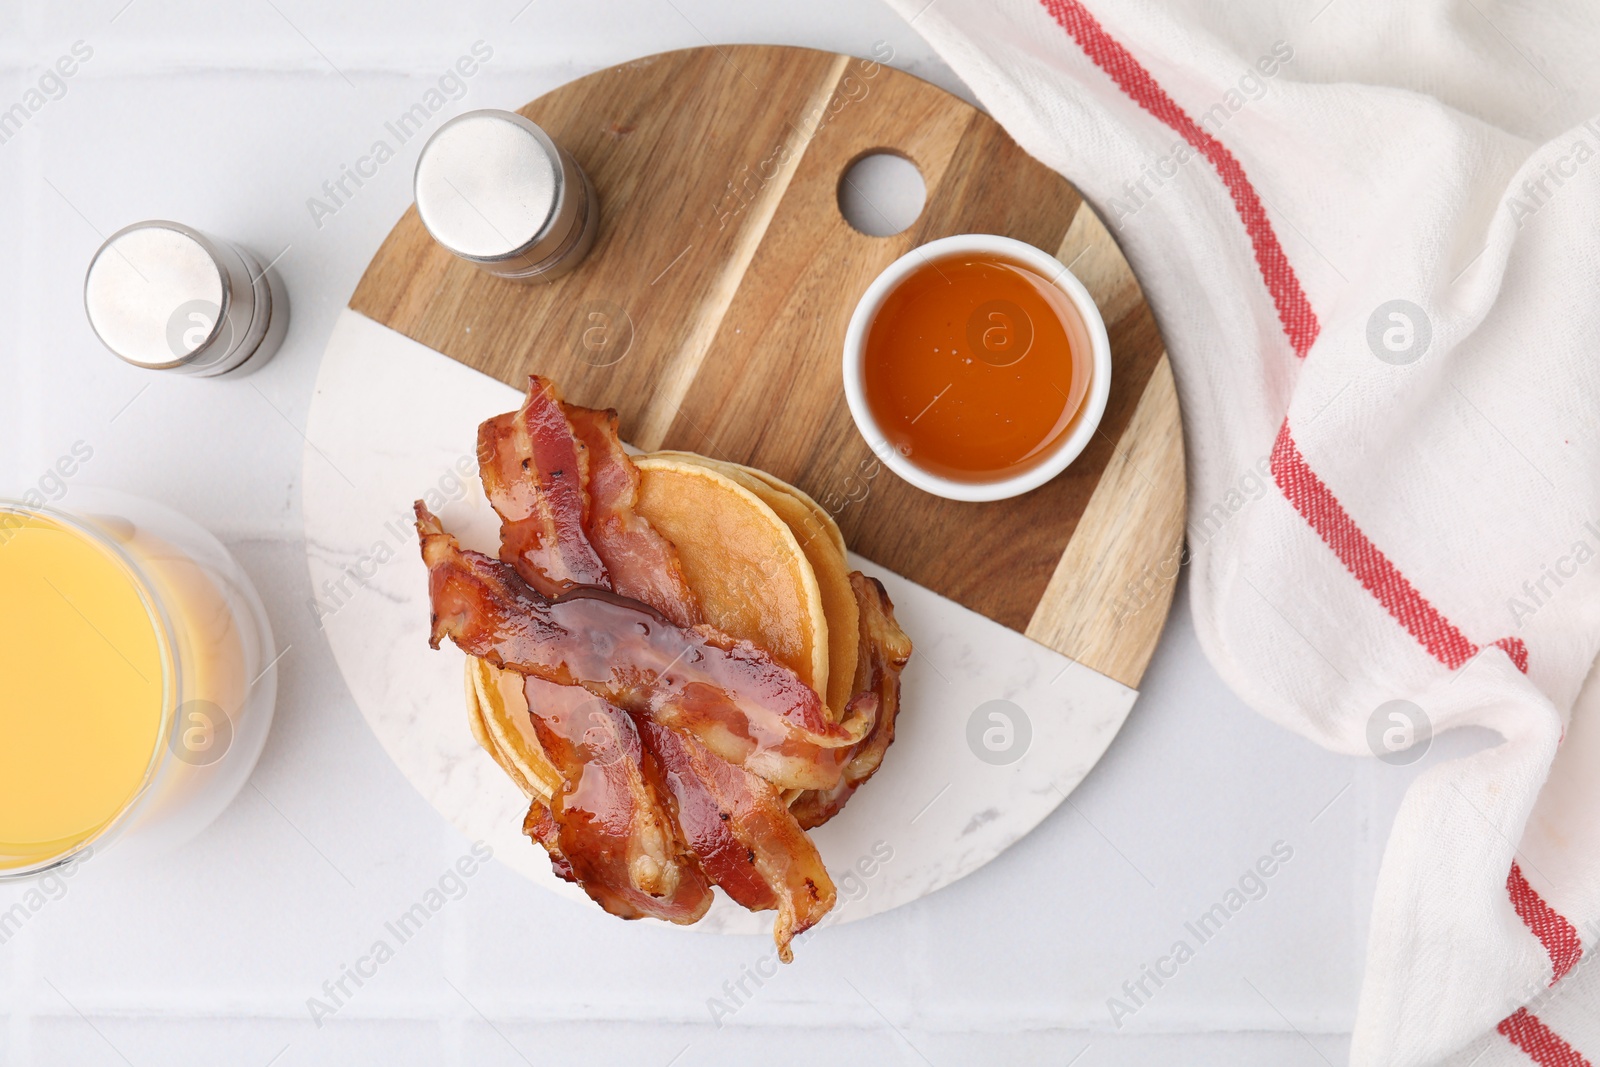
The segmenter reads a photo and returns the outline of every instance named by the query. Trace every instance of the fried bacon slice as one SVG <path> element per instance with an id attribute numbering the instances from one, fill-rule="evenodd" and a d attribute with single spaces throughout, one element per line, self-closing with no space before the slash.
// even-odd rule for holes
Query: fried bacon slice
<path id="1" fill-rule="evenodd" d="M 769 782 L 719 758 L 695 739 L 643 718 L 638 727 L 659 762 L 677 802 L 677 816 L 684 835 L 706 874 L 738 903 L 752 911 L 777 909 L 773 935 L 782 961 L 792 962 L 792 939 L 819 922 L 835 903 L 837 892 L 816 848 Z"/>
<path id="2" fill-rule="evenodd" d="M 616 411 L 561 405 L 573 432 L 587 452 L 587 509 L 583 528 L 610 577 L 609 587 L 620 594 L 653 607 L 680 627 L 694 626 L 704 620 L 698 600 L 686 581 L 676 547 L 635 512 L 640 484 L 640 474 L 620 442 Z"/>
<path id="3" fill-rule="evenodd" d="M 565 404 L 551 382 L 533 375 L 522 407 L 480 424 L 478 450 L 483 486 L 502 522 L 500 560 L 463 550 L 419 501 L 415 508 L 433 606 L 432 647 L 447 635 L 464 651 L 522 675 L 530 718 L 546 757 L 561 775 L 562 787 L 549 801 L 532 800 L 522 829 L 547 850 L 554 870 L 616 916 L 694 923 L 708 910 L 713 882 L 748 910 L 775 910 L 774 935 L 782 961 L 792 961 L 792 940 L 817 924 L 836 903 L 836 889 L 805 829 L 825 823 L 878 768 L 894 735 L 902 671 L 912 650 L 881 584 L 858 573 L 849 575 L 860 609 L 856 694 L 836 724 L 818 695 L 763 649 L 707 626 L 698 599 L 685 578 L 676 548 L 636 512 L 640 474 L 619 441 L 616 412 Z"/>
<path id="4" fill-rule="evenodd" d="M 538 798 L 533 798 L 523 824 L 523 832 L 544 847 L 549 855 L 554 872 L 566 881 L 576 882 L 577 878 L 572 865 L 561 849 L 559 828 L 549 807 Z"/>
<path id="5" fill-rule="evenodd" d="M 554 384 L 530 375 L 527 397 L 519 410 L 489 419 L 479 426 L 478 451 L 481 479 L 489 500 L 501 519 L 501 558 L 515 567 L 523 580 L 549 598 L 580 585 L 609 586 L 606 569 L 584 531 L 587 475 L 585 452 L 567 420 Z"/>
<path id="6" fill-rule="evenodd" d="M 702 917 L 713 899 L 710 886 L 682 836 L 672 810 L 672 794 L 662 781 L 657 761 L 642 743 L 638 729 L 628 714 L 578 687 L 556 685 L 528 676 L 523 683 L 533 722 L 546 756 L 561 774 L 564 785 L 547 806 L 548 821 L 531 811 L 525 828 L 550 851 L 554 870 L 580 885 L 604 910 L 623 918 L 653 917 L 687 925 Z"/>
<path id="7" fill-rule="evenodd" d="M 857 571 L 848 575 L 859 606 L 860 652 L 854 686 L 856 691 L 876 694 L 879 709 L 872 729 L 853 752 L 837 784 L 829 789 L 804 791 L 790 807 L 800 826 L 809 829 L 823 824 L 839 812 L 857 788 L 875 773 L 894 738 L 895 722 L 900 701 L 900 676 L 912 653 L 912 644 L 895 620 L 893 606 L 880 582 Z"/>
<path id="8" fill-rule="evenodd" d="M 706 626 L 678 628 L 646 606 L 601 589 L 581 589 L 551 601 L 524 582 L 510 565 L 461 548 L 419 500 L 415 506 L 423 560 L 429 571 L 433 615 L 430 645 L 435 648 L 448 635 L 458 647 L 495 665 L 561 685 L 578 685 L 619 707 L 695 736 L 718 756 L 766 778 L 781 789 L 830 789 L 838 784 L 853 747 L 867 735 L 876 717 L 878 697 L 872 693 L 857 694 L 840 724 L 830 721 L 817 694 L 770 654 L 747 641 L 737 641 Z"/>

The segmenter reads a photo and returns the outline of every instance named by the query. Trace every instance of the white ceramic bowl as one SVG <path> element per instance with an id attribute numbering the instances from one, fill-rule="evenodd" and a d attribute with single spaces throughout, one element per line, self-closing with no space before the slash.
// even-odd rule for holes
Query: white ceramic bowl
<path id="1" fill-rule="evenodd" d="M 965 234 L 941 238 L 912 250 L 888 266 L 868 287 L 854 311 L 846 333 L 843 356 L 843 378 L 847 402 L 857 428 L 877 456 L 902 479 L 927 492 L 958 501 L 992 501 L 1016 496 L 1041 486 L 1063 471 L 1085 448 L 1101 422 L 1109 395 L 1111 368 L 1109 341 L 1101 314 L 1084 285 L 1054 257 L 1033 246 L 1011 238 L 986 234 Z M 1075 351 L 1089 351 L 1090 380 L 1076 416 L 1053 450 L 1030 467 L 1014 475 L 989 481 L 961 481 L 935 474 L 919 466 L 892 446 L 867 404 L 864 387 L 864 350 L 872 322 L 890 293 L 910 274 L 929 262 L 965 253 L 994 256 L 1027 266 L 1053 282 L 1078 313 L 1076 322 L 1063 322 Z"/>

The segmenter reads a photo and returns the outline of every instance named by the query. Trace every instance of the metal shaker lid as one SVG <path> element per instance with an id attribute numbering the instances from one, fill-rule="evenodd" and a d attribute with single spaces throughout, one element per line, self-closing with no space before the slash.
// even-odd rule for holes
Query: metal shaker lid
<path id="1" fill-rule="evenodd" d="M 420 219 L 437 242 L 457 256 L 483 264 L 514 259 L 533 264 L 560 252 L 575 228 L 584 225 L 579 216 L 584 207 L 582 178 L 553 141 L 534 123 L 515 113 L 492 108 L 464 113 L 441 126 L 422 149 L 416 168 L 414 193 Z"/>
<path id="2" fill-rule="evenodd" d="M 233 245 L 176 222 L 157 220 L 134 224 L 113 234 L 96 253 L 85 278 L 84 302 L 90 324 L 104 344 L 122 360 L 141 367 L 206 376 L 229 372 L 254 356 L 269 355 L 287 322 L 287 302 L 274 289 L 252 256 Z"/>

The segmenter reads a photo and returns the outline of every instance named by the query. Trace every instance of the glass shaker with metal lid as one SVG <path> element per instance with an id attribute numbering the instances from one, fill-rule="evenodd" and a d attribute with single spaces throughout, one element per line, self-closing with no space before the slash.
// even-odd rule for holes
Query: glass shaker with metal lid
<path id="1" fill-rule="evenodd" d="M 432 237 L 447 251 L 497 276 L 519 280 L 545 280 L 566 272 L 582 260 L 594 242 L 599 222 L 599 204 L 592 184 L 573 158 L 533 122 L 513 112 L 487 109 L 463 113 L 444 124 L 423 147 L 415 170 L 414 191 L 419 218 Z"/>
<path id="2" fill-rule="evenodd" d="M 204 377 L 255 370 L 269 359 L 286 333 L 290 307 L 280 281 L 245 248 L 177 222 L 155 220 L 133 224 L 112 235 L 95 254 L 85 277 L 84 301 L 89 321 L 100 340 L 118 357 L 136 366 Z"/>

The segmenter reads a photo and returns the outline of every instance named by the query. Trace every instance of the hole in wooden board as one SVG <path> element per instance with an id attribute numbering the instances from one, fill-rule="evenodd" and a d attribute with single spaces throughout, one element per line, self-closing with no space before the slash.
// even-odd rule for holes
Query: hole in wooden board
<path id="1" fill-rule="evenodd" d="M 882 237 L 898 234 L 911 226 L 921 214 L 926 200 L 926 186 L 920 171 L 911 160 L 890 151 L 874 151 L 858 158 L 843 172 L 838 188 L 838 204 L 842 216 L 856 230 L 866 235 Z"/>

